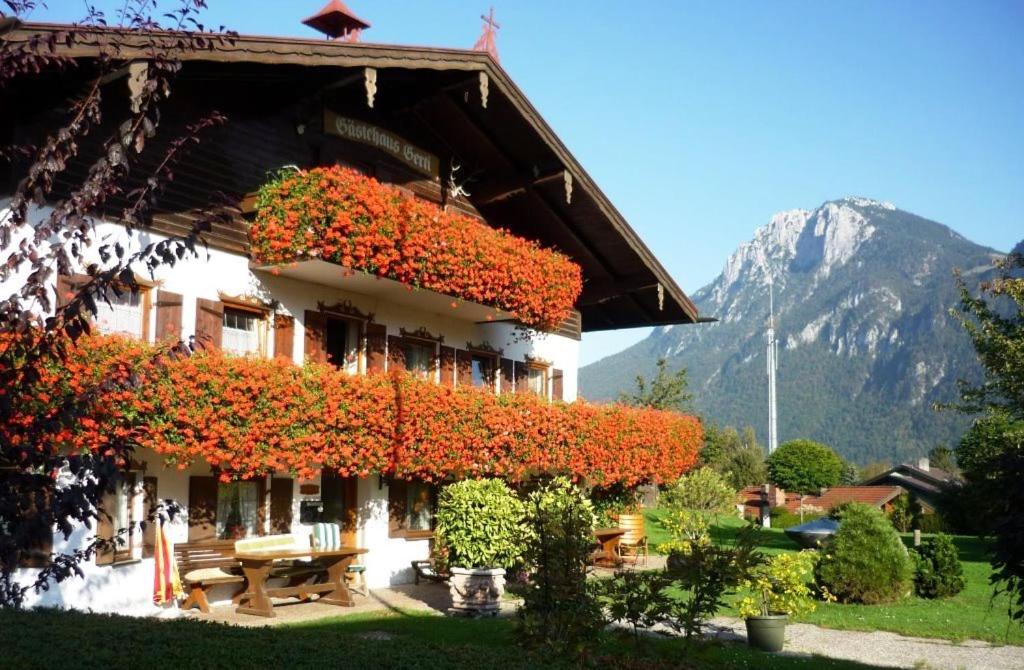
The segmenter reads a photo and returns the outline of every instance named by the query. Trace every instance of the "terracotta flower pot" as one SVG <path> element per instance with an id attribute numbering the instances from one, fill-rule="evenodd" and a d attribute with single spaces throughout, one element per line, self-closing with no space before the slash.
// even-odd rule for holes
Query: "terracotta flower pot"
<path id="1" fill-rule="evenodd" d="M 787 621 L 787 615 L 780 615 L 756 616 L 745 619 L 749 646 L 767 652 L 777 652 L 783 650 L 785 628 Z"/>

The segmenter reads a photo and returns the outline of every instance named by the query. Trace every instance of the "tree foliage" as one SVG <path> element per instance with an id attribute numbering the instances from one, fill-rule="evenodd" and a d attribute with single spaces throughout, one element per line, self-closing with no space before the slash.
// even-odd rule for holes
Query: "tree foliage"
<path id="1" fill-rule="evenodd" d="M 995 537 L 992 548 L 993 584 L 997 593 L 1005 592 L 1010 595 L 1009 611 L 1012 618 L 1024 624 L 1024 514 L 1024 488 L 1020 484 L 1024 479 L 1024 274 L 1024 256 L 1015 252 L 998 263 L 998 277 L 981 285 L 980 295 L 972 295 L 962 277 L 957 276 L 962 309 L 952 312 L 969 334 L 985 373 L 983 381 L 977 385 L 961 383 L 961 411 L 981 414 L 958 447 L 957 460 L 966 481 L 965 499 L 979 505 L 978 514 L 983 520 L 983 530 Z"/>
<path id="2" fill-rule="evenodd" d="M 21 606 L 28 589 L 48 589 L 51 583 L 81 574 L 80 564 L 111 543 L 99 537 L 83 549 L 53 555 L 32 584 L 19 584 L 13 573 L 33 542 L 55 528 L 67 538 L 78 525 L 93 526 L 102 514 L 101 498 L 130 460 L 134 447 L 127 436 L 113 436 L 99 449 L 70 449 L 52 437 L 73 426 L 123 380 L 110 379 L 71 390 L 53 400 L 53 412 L 34 414 L 24 412 L 23 399 L 34 398 L 45 368 L 68 359 L 72 343 L 89 330 L 90 315 L 113 295 L 139 291 L 135 271 L 151 272 L 196 253 L 202 234 L 229 217 L 219 201 L 196 213 L 196 223 L 188 234 L 145 244 L 113 242 L 95 237 L 93 217 L 102 212 L 115 215 L 129 232 L 148 230 L 158 201 L 178 162 L 207 130 L 227 120 L 213 109 L 198 117 L 154 152 L 149 141 L 159 131 L 162 106 L 171 93 L 184 54 L 234 39 L 231 33 L 208 31 L 196 18 L 205 5 L 204 0 L 179 0 L 176 7 L 158 8 L 153 0 L 128 0 L 111 21 L 87 2 L 85 19 L 64 31 L 17 43 L 0 38 L 0 106 L 16 103 L 20 86 L 51 86 L 56 74 L 77 64 L 56 48 L 91 41 L 99 51 L 83 83 L 57 111 L 59 122 L 41 124 L 19 144 L 0 147 L 0 161 L 10 163 L 17 184 L 5 213 L 0 213 L 1 282 L 11 282 L 16 290 L 0 299 L 0 330 L 6 335 L 0 347 L 0 425 L 9 426 L 14 415 L 32 417 L 18 426 L 16 439 L 0 442 L 0 465 L 6 472 L 0 490 L 0 570 L 0 605 Z M 69 296 L 55 296 L 53 288 L 58 274 L 85 273 L 89 279 Z M 30 0 L 6 0 L 0 23 L 27 16 L 37 3 Z M 106 86 L 120 70 L 133 71 L 134 87 Z M 143 53 L 130 62 L 120 54 L 128 43 Z M 116 529 L 116 542 L 130 529 Z M 102 27 L 102 40 L 89 32 Z"/>
<path id="3" fill-rule="evenodd" d="M 767 479 L 764 450 L 757 441 L 754 429 L 747 425 L 741 432 L 731 426 L 721 428 L 713 424 L 705 426 L 705 441 L 700 457 L 700 465 L 710 467 L 725 476 L 730 486 L 737 490 L 749 486 L 763 484 Z"/>
<path id="4" fill-rule="evenodd" d="M 769 479 L 783 489 L 804 495 L 817 492 L 821 488 L 833 487 L 839 483 L 845 463 L 833 450 L 822 444 L 809 440 L 799 439 L 783 443 L 766 461 Z"/>
<path id="5" fill-rule="evenodd" d="M 673 372 L 668 370 L 667 358 L 659 358 L 656 364 L 657 372 L 654 378 L 649 381 L 642 375 L 636 375 L 636 390 L 632 393 L 621 393 L 618 401 L 628 405 L 659 409 L 683 411 L 688 410 L 692 396 L 687 389 L 688 385 L 687 372 L 685 368 L 681 368 Z"/>

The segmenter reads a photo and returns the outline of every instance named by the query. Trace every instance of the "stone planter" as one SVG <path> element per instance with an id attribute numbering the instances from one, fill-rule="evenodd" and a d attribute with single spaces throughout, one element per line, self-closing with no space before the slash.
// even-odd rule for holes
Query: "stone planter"
<path id="1" fill-rule="evenodd" d="M 473 616 L 495 615 L 499 612 L 505 588 L 505 570 L 500 568 L 486 569 L 471 569 L 452 567 L 450 571 L 449 586 L 452 600 L 451 613 Z"/>
<path id="2" fill-rule="evenodd" d="M 760 616 L 750 617 L 745 620 L 748 637 L 748 646 L 767 652 L 777 652 L 782 650 L 784 645 L 784 635 L 787 618 L 786 614 L 778 615 Z"/>

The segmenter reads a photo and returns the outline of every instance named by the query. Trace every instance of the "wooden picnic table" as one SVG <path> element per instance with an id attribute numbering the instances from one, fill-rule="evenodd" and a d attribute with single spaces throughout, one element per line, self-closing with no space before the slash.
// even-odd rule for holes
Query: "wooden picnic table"
<path id="1" fill-rule="evenodd" d="M 342 606 L 352 606 L 354 603 L 346 582 L 346 570 L 356 556 L 366 553 L 367 549 L 352 547 L 344 547 L 334 550 L 320 550 L 295 548 L 236 552 L 235 557 L 241 565 L 248 584 L 246 592 L 242 597 L 236 612 L 274 618 L 272 598 L 297 597 L 303 600 L 313 594 L 322 594 L 318 602 Z M 320 560 L 327 572 L 327 581 L 315 584 L 267 588 L 266 584 L 274 561 L 308 558 Z"/>
<path id="2" fill-rule="evenodd" d="M 626 529 L 614 527 L 610 528 L 596 528 L 593 533 L 601 548 L 594 554 L 594 563 L 597 565 L 602 565 L 614 567 L 619 564 L 619 558 L 617 549 L 621 538 L 626 533 Z"/>

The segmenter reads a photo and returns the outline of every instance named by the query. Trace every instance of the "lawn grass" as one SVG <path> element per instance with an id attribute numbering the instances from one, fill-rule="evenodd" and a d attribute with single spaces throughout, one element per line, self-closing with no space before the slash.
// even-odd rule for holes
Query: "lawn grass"
<path id="1" fill-rule="evenodd" d="M 983 541 L 971 536 L 954 536 L 953 540 L 958 548 L 967 586 L 960 594 L 948 599 L 930 600 L 912 597 L 887 605 L 847 605 L 835 603 L 820 603 L 815 612 L 803 616 L 798 620 L 830 628 L 871 631 L 880 630 L 921 637 L 929 637 L 957 641 L 972 639 L 1004 644 L 1024 645 L 1024 628 L 1011 622 L 1006 612 L 1007 601 L 1005 597 L 993 600 L 988 580 L 992 572 Z M 800 550 L 781 530 L 765 529 L 761 535 L 762 550 L 769 554 Z M 668 532 L 660 525 L 661 509 L 646 510 L 648 534 L 653 547 L 669 539 Z M 720 541 L 730 541 L 743 522 L 733 517 L 723 517 L 712 529 L 713 538 Z M 723 611 L 723 615 L 738 616 L 735 606 L 738 596 L 730 598 L 730 608 Z M 912 535 L 903 535 L 906 544 L 911 547 Z"/>
<path id="2" fill-rule="evenodd" d="M 98 668 L 162 667 L 219 668 L 280 667 L 299 670 L 306 668 L 373 668 L 459 669 L 482 667 L 512 669 L 569 667 L 548 655 L 531 657 L 516 645 L 513 622 L 503 619 L 469 620 L 406 612 L 383 612 L 344 616 L 270 628 L 245 628 L 188 619 L 167 621 L 50 610 L 19 612 L 0 609 L 0 666 L 28 670 L 39 668 Z M 611 668 L 742 670 L 770 667 L 781 670 L 870 670 L 871 666 L 816 657 L 769 656 L 736 644 L 705 643 L 686 649 L 680 639 L 647 639 L 639 649 L 622 635 L 608 634 L 592 658 L 594 667 Z"/>

